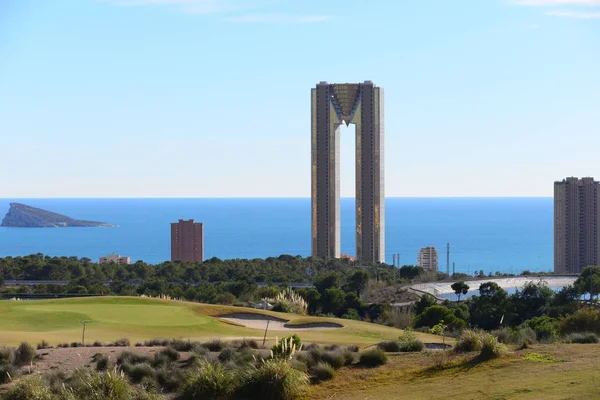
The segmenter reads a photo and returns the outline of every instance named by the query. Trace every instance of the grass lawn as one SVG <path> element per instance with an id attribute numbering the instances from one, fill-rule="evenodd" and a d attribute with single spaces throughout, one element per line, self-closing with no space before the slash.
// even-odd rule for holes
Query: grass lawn
<path id="1" fill-rule="evenodd" d="M 272 312 L 245 308 L 133 297 L 94 297 L 88 298 L 49 300 L 6 301 L 0 303 L 0 345 L 14 346 L 23 341 L 35 344 L 45 340 L 52 345 L 81 341 L 82 321 L 89 320 L 86 329 L 86 344 L 97 340 L 107 342 L 126 337 L 133 343 L 154 338 L 185 338 L 202 340 L 214 338 L 262 338 L 265 331 L 243 327 L 221 321 L 215 317 L 236 313 L 252 313 L 265 314 L 292 321 L 297 320 L 305 322 L 307 318 L 296 315 Z M 325 321 L 339 323 L 344 328 L 324 330 L 299 329 L 295 331 L 270 331 L 267 338 L 281 337 L 294 333 L 299 334 L 304 342 L 355 344 L 364 346 L 398 337 L 403 332 L 397 329 L 375 324 L 330 318 L 322 319 L 310 317 L 311 322 Z M 425 342 L 440 342 L 442 337 L 419 334 Z"/>
<path id="2" fill-rule="evenodd" d="M 546 400 L 561 399 L 592 399 L 600 398 L 600 370 L 598 362 L 600 355 L 600 344 L 549 344 L 547 345 L 535 345 L 526 350 L 512 352 L 499 359 L 481 363 L 469 362 L 475 356 L 471 355 L 457 357 L 450 368 L 440 370 L 431 368 L 440 352 L 411 353 L 391 355 L 387 365 L 375 369 L 353 368 L 342 368 L 334 380 L 311 387 L 308 399 L 342 399 L 353 400 L 376 399 L 380 400 L 405 399 L 442 399 L 446 400 L 489 399 L 542 399 Z"/>

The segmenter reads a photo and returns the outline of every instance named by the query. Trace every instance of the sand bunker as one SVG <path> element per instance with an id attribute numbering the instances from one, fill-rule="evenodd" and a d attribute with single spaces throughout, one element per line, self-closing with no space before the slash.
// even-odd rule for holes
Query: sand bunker
<path id="1" fill-rule="evenodd" d="M 233 314 L 229 314 L 218 317 L 219 319 L 241 325 L 254 329 L 265 330 L 268 322 L 268 331 L 290 331 L 303 329 L 308 330 L 315 330 L 338 329 L 344 327 L 340 324 L 329 322 L 325 322 L 301 324 L 289 326 L 287 320 L 266 315 L 249 313 L 237 313 Z"/>

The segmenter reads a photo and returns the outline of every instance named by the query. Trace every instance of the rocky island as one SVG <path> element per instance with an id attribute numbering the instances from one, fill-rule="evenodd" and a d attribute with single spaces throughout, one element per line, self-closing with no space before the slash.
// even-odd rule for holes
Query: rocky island
<path id="1" fill-rule="evenodd" d="M 2 221 L 0 226 L 5 227 L 32 227 L 37 228 L 60 227 L 111 227 L 115 225 L 106 223 L 93 221 L 77 220 L 70 217 L 19 203 L 10 203 L 10 209 Z"/>

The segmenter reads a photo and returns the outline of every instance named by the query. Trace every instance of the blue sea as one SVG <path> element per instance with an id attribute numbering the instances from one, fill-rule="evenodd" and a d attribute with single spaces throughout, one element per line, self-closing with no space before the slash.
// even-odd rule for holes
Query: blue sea
<path id="1" fill-rule="evenodd" d="M 107 222 L 118 226 L 111 228 L 0 228 L 0 257 L 41 253 L 55 255 L 87 257 L 97 261 L 99 257 L 113 252 L 150 263 L 159 263 L 170 258 L 170 223 L 182 219 L 194 219 L 205 224 L 205 258 L 261 258 L 283 254 L 309 256 L 311 251 L 310 228 L 310 198 L 263 199 L 205 198 L 201 199 L 0 199 L 0 218 L 8 211 L 10 202 L 16 201 L 79 219 Z M 450 243 L 450 267 L 455 263 L 457 272 L 472 273 L 476 271 L 492 272 L 551 271 L 553 267 L 553 198 L 387 198 L 386 203 L 386 262 L 392 263 L 392 254 L 400 254 L 401 265 L 415 264 L 419 247 L 437 246 L 440 259 L 440 271 L 446 268 L 446 243 Z M 342 253 L 355 254 L 354 222 L 354 199 L 341 199 Z"/>

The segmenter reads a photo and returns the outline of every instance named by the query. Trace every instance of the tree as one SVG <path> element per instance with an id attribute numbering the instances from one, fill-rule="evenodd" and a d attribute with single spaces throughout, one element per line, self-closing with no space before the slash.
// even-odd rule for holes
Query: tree
<path id="1" fill-rule="evenodd" d="M 481 283 L 479 290 L 480 296 L 473 296 L 468 302 L 470 314 L 470 320 L 471 324 L 483 329 L 488 330 L 497 329 L 500 325 L 501 320 L 509 312 L 510 302 L 507 292 L 494 282 Z"/>
<path id="2" fill-rule="evenodd" d="M 429 295 L 422 295 L 414 304 L 414 310 L 416 315 L 423 313 L 425 309 L 438 303 L 437 302 L 437 301 L 433 296 Z"/>
<path id="3" fill-rule="evenodd" d="M 462 295 L 466 295 L 468 292 L 470 288 L 464 281 L 459 281 L 452 284 L 451 287 L 454 291 L 457 296 L 459 302 L 460 300 L 461 293 Z"/>
<path id="4" fill-rule="evenodd" d="M 435 305 L 430 307 L 429 307 L 421 314 L 417 316 L 416 323 L 416 327 L 421 327 L 426 326 L 431 328 L 440 323 L 446 324 L 450 329 L 457 330 L 463 329 L 466 325 L 466 321 L 457 317 L 452 309 L 441 305 Z"/>
<path id="5" fill-rule="evenodd" d="M 317 277 L 314 282 L 314 287 L 323 295 L 327 289 L 332 288 L 338 288 L 340 278 L 338 273 L 330 273 L 324 274 Z"/>
<path id="6" fill-rule="evenodd" d="M 369 277 L 366 271 L 357 271 L 351 275 L 348 280 L 348 289 L 356 293 L 357 296 L 360 296 L 360 294 L 366 287 L 369 280 Z"/>
<path id="7" fill-rule="evenodd" d="M 345 292 L 339 288 L 331 287 L 333 288 L 326 289 L 321 298 L 321 303 L 323 312 L 332 314 L 337 315 L 342 311 L 344 303 L 345 297 Z"/>
<path id="8" fill-rule="evenodd" d="M 597 296 L 600 292 L 600 266 L 588 266 L 583 269 L 580 275 L 575 282 L 575 286 L 581 295 L 583 295 L 589 292 L 590 296 L 590 301 L 592 300 L 593 296 Z"/>
<path id="9" fill-rule="evenodd" d="M 542 282 L 535 283 L 533 282 L 527 282 L 521 291 L 517 290 L 510 298 L 512 306 L 513 316 L 517 325 L 527 320 L 547 314 L 554 292 Z"/>

